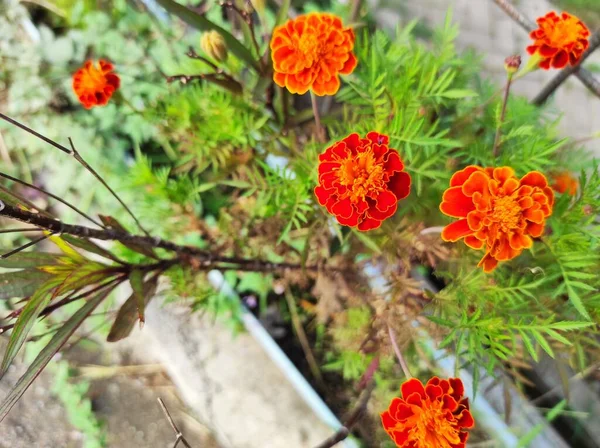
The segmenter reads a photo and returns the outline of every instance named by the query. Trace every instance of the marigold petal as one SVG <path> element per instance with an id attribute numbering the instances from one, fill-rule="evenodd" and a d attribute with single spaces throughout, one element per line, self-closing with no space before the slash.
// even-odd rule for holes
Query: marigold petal
<path id="1" fill-rule="evenodd" d="M 515 232 L 509 236 L 509 243 L 511 247 L 516 250 L 527 249 L 532 247 L 533 242 L 530 237 L 521 233 Z"/>
<path id="2" fill-rule="evenodd" d="M 441 234 L 441 238 L 445 241 L 450 242 L 454 242 L 466 236 L 474 233 L 474 231 L 469 227 L 466 219 L 461 219 L 450 224 L 446 226 L 443 230 Z"/>
<path id="3" fill-rule="evenodd" d="M 465 195 L 470 197 L 474 195 L 474 193 L 479 193 L 484 196 L 489 193 L 488 186 L 490 179 L 486 173 L 480 171 L 479 171 L 473 173 L 462 186 L 462 190 Z"/>
<path id="4" fill-rule="evenodd" d="M 336 216 L 341 217 L 346 219 L 350 218 L 354 211 L 351 200 L 348 198 L 344 198 L 346 199 L 341 200 L 337 203 L 336 203 L 332 209 L 333 212 Z"/>
<path id="5" fill-rule="evenodd" d="M 528 222 L 527 224 L 526 231 L 530 236 L 536 238 L 540 237 L 543 233 L 545 225 L 542 223 Z"/>
<path id="6" fill-rule="evenodd" d="M 442 202 L 440 206 L 441 211 L 448 216 L 460 218 L 466 217 L 468 213 L 476 209 L 475 208 L 472 199 L 464 194 L 461 186 L 457 186 L 449 188 L 445 191 L 442 197 Z"/>
<path id="7" fill-rule="evenodd" d="M 486 253 L 483 258 L 482 258 L 478 264 L 478 267 L 482 267 L 484 271 L 484 272 L 489 273 L 493 271 L 497 266 L 499 262 L 488 253 Z"/>
<path id="8" fill-rule="evenodd" d="M 390 412 L 386 410 L 380 414 L 382 424 L 385 429 L 392 428 L 396 425 L 396 421 L 392 416 Z"/>
<path id="9" fill-rule="evenodd" d="M 411 186 L 411 178 L 409 174 L 405 172 L 397 172 L 392 175 L 389 181 L 388 186 L 389 190 L 395 195 L 398 201 L 405 198 L 410 194 Z"/>
<path id="10" fill-rule="evenodd" d="M 552 60 L 551 64 L 553 68 L 560 69 L 564 68 L 569 62 L 569 56 L 567 52 L 563 50 L 560 50 L 552 59 Z"/>
<path id="11" fill-rule="evenodd" d="M 426 398 L 425 387 L 419 379 L 415 378 L 412 378 L 404 382 L 401 386 L 401 392 L 402 396 L 406 401 L 410 395 L 415 394 L 419 395 L 421 398 Z"/>
<path id="12" fill-rule="evenodd" d="M 465 244 L 469 247 L 478 250 L 482 248 L 484 244 L 484 241 L 479 239 L 474 235 L 467 235 L 464 239 Z"/>
<path id="13" fill-rule="evenodd" d="M 449 383 L 452 389 L 451 395 L 456 399 L 454 400 L 460 401 L 461 397 L 463 396 L 465 392 L 463 383 L 461 379 L 459 378 L 449 378 Z"/>
<path id="14" fill-rule="evenodd" d="M 363 231 L 367 231 L 376 229 L 380 227 L 382 222 L 383 221 L 379 220 L 369 217 L 365 217 L 362 221 L 358 223 L 358 230 Z"/>
<path id="15" fill-rule="evenodd" d="M 462 186 L 471 175 L 474 171 L 482 171 L 482 167 L 471 165 L 461 170 L 456 172 L 451 178 L 450 183 L 450 187 Z"/>
<path id="16" fill-rule="evenodd" d="M 469 410 L 466 409 L 462 411 L 462 412 L 458 417 L 458 425 L 463 428 L 473 428 L 475 424 L 475 422 Z"/>
<path id="17" fill-rule="evenodd" d="M 401 160 L 399 155 L 396 151 L 392 150 L 387 152 L 387 156 L 388 154 L 387 160 L 385 163 L 385 167 L 386 171 L 390 172 L 399 172 L 404 169 L 404 165 Z"/>

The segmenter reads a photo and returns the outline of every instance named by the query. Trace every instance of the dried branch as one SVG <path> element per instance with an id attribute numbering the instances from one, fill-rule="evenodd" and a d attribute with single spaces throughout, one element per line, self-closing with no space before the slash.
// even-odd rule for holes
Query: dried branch
<path id="1" fill-rule="evenodd" d="M 354 426 L 355 426 L 362 417 L 366 411 L 366 408 L 369 400 L 375 387 L 375 383 L 371 382 L 368 387 L 364 390 L 358 403 L 343 426 L 334 434 L 314 448 L 330 448 L 334 446 L 338 443 L 346 439 L 349 435 Z"/>
<path id="2" fill-rule="evenodd" d="M 4 254 L 0 255 L 0 260 L 8 258 L 13 255 L 20 252 L 45 240 L 54 234 L 56 232 L 50 232 L 50 233 L 42 236 L 23 245 Z M 0 200 L 0 204 L 2 204 L 1 202 Z"/>
<path id="3" fill-rule="evenodd" d="M 7 179 L 33 189 L 46 195 L 56 200 L 65 205 L 80 215 L 99 227 L 103 228 L 106 227 L 76 207 L 65 200 L 41 188 L 4 173 L 0 171 L 0 177 Z"/>
<path id="4" fill-rule="evenodd" d="M 398 346 L 395 334 L 391 326 L 388 325 L 388 332 L 391 343 L 394 351 L 404 373 L 407 379 L 413 378 L 410 372 L 407 364 Z"/>
<path id="5" fill-rule="evenodd" d="M 158 237 L 135 235 L 123 231 L 110 228 L 104 229 L 95 229 L 83 226 L 67 224 L 57 220 L 41 216 L 4 203 L 0 200 L 0 216 L 5 216 L 9 218 L 33 225 L 55 233 L 72 235 L 76 237 L 91 238 L 108 241 L 118 241 L 122 243 L 130 243 L 154 249 L 162 249 L 176 253 L 182 263 L 187 259 L 194 258 L 201 263 L 193 265 L 201 268 L 228 269 L 260 272 L 265 271 L 273 271 L 283 269 L 291 269 L 298 270 L 305 269 L 313 271 L 318 271 L 319 266 L 308 266 L 304 267 L 300 264 L 286 263 L 274 263 L 259 259 L 247 259 L 235 257 L 226 257 L 193 247 L 180 245 L 162 239 Z"/>
<path id="6" fill-rule="evenodd" d="M 161 398 L 157 398 L 162 410 L 176 435 L 176 439 L 173 448 L 176 448 L 179 442 L 183 443 L 186 448 L 191 448 L 191 445 L 187 441 L 183 435 L 174 422 L 166 406 Z"/>

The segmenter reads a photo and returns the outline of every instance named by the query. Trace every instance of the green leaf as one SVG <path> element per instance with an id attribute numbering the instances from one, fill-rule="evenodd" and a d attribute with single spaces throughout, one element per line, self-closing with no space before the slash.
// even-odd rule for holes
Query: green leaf
<path id="1" fill-rule="evenodd" d="M 520 439 L 518 443 L 517 448 L 525 447 L 529 446 L 534 439 L 542 432 L 545 426 L 545 423 L 540 423 L 530 430 L 524 437 Z M 563 410 L 567 406 L 567 401 L 568 400 L 564 399 L 551 409 L 546 416 L 547 422 L 552 422 Z"/>
<path id="2" fill-rule="evenodd" d="M 475 97 L 479 95 L 474 91 L 466 89 L 451 89 L 440 93 L 436 95 L 441 97 L 453 99 L 457 99 L 471 97 Z"/>
<path id="3" fill-rule="evenodd" d="M 0 274 L 0 300 L 19 297 L 19 298 L 28 297 L 34 293 L 41 285 L 51 277 L 51 275 L 42 271 L 36 270 L 25 270 L 21 271 Z"/>
<path id="4" fill-rule="evenodd" d="M 520 330 L 518 330 L 521 336 L 523 343 L 535 362 L 538 362 L 539 359 L 538 354 L 533 345 L 529 337 L 524 331 L 519 329 Z"/>
<path id="5" fill-rule="evenodd" d="M 25 269 L 34 268 L 42 266 L 53 265 L 57 263 L 59 257 L 55 254 L 40 252 L 21 252 L 4 259 L 0 259 L 0 267 L 12 269 Z"/>
<path id="6" fill-rule="evenodd" d="M 284 23 L 284 22 L 288 17 L 288 13 L 291 2 L 291 0 L 283 0 L 281 5 L 277 13 L 275 24 L 275 26 L 278 26 Z"/>
<path id="7" fill-rule="evenodd" d="M 553 323 L 550 326 L 551 329 L 558 330 L 567 331 L 579 329 L 595 325 L 595 322 L 572 321 L 563 321 L 559 322 Z"/>
<path id="8" fill-rule="evenodd" d="M 116 342 L 125 338 L 130 334 L 134 327 L 135 323 L 139 316 L 138 309 L 138 304 L 135 296 L 133 293 L 120 308 L 107 338 L 107 342 Z M 144 283 L 143 287 L 144 307 L 148 304 L 155 294 L 157 286 L 157 277 L 156 277 Z"/>
<path id="9" fill-rule="evenodd" d="M 16 384 L 8 394 L 0 405 L 0 423 L 4 420 L 12 408 L 18 401 L 32 383 L 46 366 L 52 358 L 61 348 L 69 338 L 82 323 L 112 290 L 110 287 L 107 291 L 100 293 L 87 301 L 72 317 L 68 319 L 39 354 Z"/>
<path id="10" fill-rule="evenodd" d="M 144 313 L 145 307 L 144 280 L 144 272 L 138 269 L 134 269 L 131 273 L 129 277 L 130 284 L 133 291 L 132 295 L 135 301 L 139 319 L 141 326 L 145 321 L 145 317 Z"/>
<path id="11" fill-rule="evenodd" d="M 571 342 L 559 333 L 553 330 L 549 329 L 545 329 L 544 331 L 551 337 L 556 340 L 566 345 L 571 346 L 572 344 Z"/>
<path id="12" fill-rule="evenodd" d="M 59 288 L 51 295 L 52 289 L 57 287 L 61 283 L 58 279 L 52 278 L 42 285 L 37 290 L 31 297 L 21 311 L 13 328 L 0 368 L 0 378 L 3 377 L 7 369 L 10 365 L 23 345 L 28 334 L 42 310 L 48 305 L 51 300 L 58 293 Z"/>
<path id="13" fill-rule="evenodd" d="M 192 27 L 202 31 L 207 31 L 214 30 L 220 33 L 223 37 L 229 50 L 240 59 L 247 63 L 258 72 L 262 71 L 249 50 L 236 39 L 233 35 L 223 28 L 215 24 L 204 17 L 185 7 L 172 0 L 157 0 L 157 2 L 170 13 L 175 15 Z"/>
<path id="14" fill-rule="evenodd" d="M 553 351 L 551 347 L 547 341 L 539 331 L 531 328 L 530 332 L 544 350 L 550 357 L 554 358 L 555 356 Z"/>
<path id="15" fill-rule="evenodd" d="M 357 231 L 353 228 L 352 231 L 357 238 L 367 247 L 374 251 L 377 254 L 381 254 L 382 252 L 381 250 L 373 239 L 368 236 L 363 232 Z"/>
<path id="16" fill-rule="evenodd" d="M 78 248 L 114 261 L 122 264 L 122 261 L 120 260 L 109 251 L 92 242 L 91 241 L 77 238 L 70 235 L 63 234 L 62 238 L 70 244 Z"/>
<path id="17" fill-rule="evenodd" d="M 581 298 L 574 288 L 571 287 L 569 282 L 565 280 L 566 286 L 569 299 L 577 311 L 586 319 L 591 320 L 591 318 L 585 307 Z"/>

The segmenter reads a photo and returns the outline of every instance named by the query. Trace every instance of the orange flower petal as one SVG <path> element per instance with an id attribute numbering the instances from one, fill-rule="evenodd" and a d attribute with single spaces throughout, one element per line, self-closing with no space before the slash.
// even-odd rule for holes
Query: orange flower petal
<path id="1" fill-rule="evenodd" d="M 270 45 L 274 71 L 274 81 L 279 85 L 286 88 L 292 93 L 303 94 L 310 90 L 317 95 L 334 95 L 339 89 L 340 85 L 339 74 L 349 75 L 357 65 L 357 60 L 353 52 L 355 37 L 351 28 L 344 28 L 341 19 L 331 14 L 323 13 L 310 13 L 297 17 L 274 29 Z"/>
<path id="2" fill-rule="evenodd" d="M 392 400 L 387 410 L 381 413 L 382 426 L 397 446 L 403 448 L 439 448 L 443 446 L 449 448 L 465 448 L 465 443 L 468 438 L 468 432 L 475 424 L 469 409 L 468 399 L 464 398 L 464 387 L 458 378 L 444 380 L 434 377 L 429 380 L 425 386 L 419 380 L 414 378 L 407 381 L 401 386 L 402 398 L 397 397 Z"/>
<path id="3" fill-rule="evenodd" d="M 474 231 L 470 228 L 468 224 L 467 219 L 461 219 L 450 224 L 444 228 L 441 234 L 441 238 L 445 241 L 454 242 L 466 236 L 474 233 Z"/>
<path id="4" fill-rule="evenodd" d="M 387 146 L 389 137 L 371 131 L 363 140 L 357 134 L 353 134 L 327 148 L 319 157 L 318 176 L 319 184 L 315 187 L 314 192 L 320 205 L 324 205 L 337 219 L 340 224 L 355 227 L 362 231 L 377 229 L 382 221 L 390 217 L 396 212 L 399 200 L 409 195 L 411 182 L 410 175 L 403 171 L 404 165 L 397 152 Z"/>
<path id="5" fill-rule="evenodd" d="M 97 106 L 106 105 L 114 93 L 120 86 L 120 79 L 116 74 L 112 73 L 113 65 L 108 62 L 103 60 L 99 60 L 97 67 L 91 60 L 87 60 L 83 67 L 75 72 L 72 79 L 72 87 L 81 104 L 87 109 Z"/>
<path id="6" fill-rule="evenodd" d="M 463 238 L 467 246 L 474 249 L 485 249 L 485 254 L 478 264 L 486 272 L 490 272 L 497 267 L 499 261 L 507 261 L 519 256 L 523 249 L 532 248 L 533 239 L 542 235 L 546 218 L 551 215 L 554 202 L 554 194 L 543 174 L 535 171 L 528 173 L 519 180 L 515 176 L 514 170 L 509 167 L 487 168 L 471 167 L 453 175 L 449 188 L 443 194 L 440 210 L 451 217 L 462 218 L 443 228 L 441 236 L 444 241 L 454 242 Z"/>

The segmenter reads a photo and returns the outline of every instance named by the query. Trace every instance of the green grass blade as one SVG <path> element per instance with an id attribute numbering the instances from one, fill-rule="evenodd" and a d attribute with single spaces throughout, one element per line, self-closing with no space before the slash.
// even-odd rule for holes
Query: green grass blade
<path id="1" fill-rule="evenodd" d="M 0 405 L 0 422 L 2 422 L 27 389 L 74 332 L 112 290 L 112 287 L 90 299 L 68 320 L 63 325 L 55 334 L 49 343 L 39 354 Z"/>

